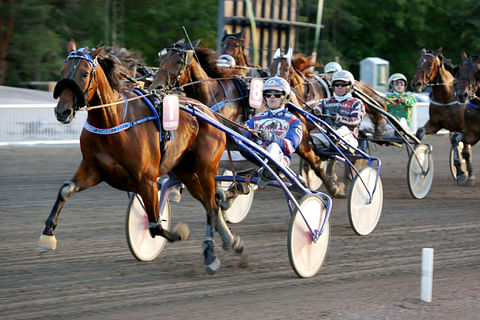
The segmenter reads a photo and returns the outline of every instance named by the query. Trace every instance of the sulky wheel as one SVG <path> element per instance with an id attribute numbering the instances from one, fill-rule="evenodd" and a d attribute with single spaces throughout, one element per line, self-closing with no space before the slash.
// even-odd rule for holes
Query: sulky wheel
<path id="1" fill-rule="evenodd" d="M 307 187 L 312 190 L 318 190 L 321 186 L 323 182 L 322 181 L 316 174 L 309 164 L 304 161 L 305 160 L 301 158 L 299 162 L 300 175 L 303 177 L 304 181 L 306 181 Z"/>
<path id="2" fill-rule="evenodd" d="M 377 175 L 377 170 L 371 167 L 367 167 L 359 171 L 359 175 L 353 181 L 349 197 L 348 206 L 349 220 L 352 227 L 356 234 L 361 235 L 369 235 L 376 227 L 380 218 L 383 204 L 383 189 L 380 177 L 378 177 L 378 181 L 376 187 L 375 186 Z M 370 202 L 369 192 L 370 194 L 374 191 L 373 197 Z"/>
<path id="3" fill-rule="evenodd" d="M 127 210 L 126 223 L 126 232 L 127 242 L 130 250 L 136 259 L 140 261 L 152 261 L 161 253 L 167 241 L 164 237 L 157 236 L 153 239 L 149 232 L 148 223 L 148 218 L 144 208 L 143 202 L 141 198 L 138 194 L 134 194 L 130 199 Z M 170 226 L 170 207 L 169 202 L 167 199 L 164 208 L 164 209 L 160 216 L 161 224 L 164 229 L 169 230 Z M 160 198 L 161 191 L 158 191 L 158 197 Z"/>
<path id="4" fill-rule="evenodd" d="M 249 212 L 253 203 L 254 195 L 254 187 L 249 183 L 248 188 L 249 192 L 246 194 L 240 194 L 234 199 L 232 203 L 228 209 L 223 211 L 224 216 L 226 221 L 233 224 L 240 223 L 245 219 Z M 232 182 L 222 181 L 219 186 L 226 192 L 232 184 Z M 226 170 L 221 174 L 225 176 L 233 174 L 232 171 Z"/>
<path id="5" fill-rule="evenodd" d="M 409 159 L 407 167 L 407 177 L 409 190 L 412 196 L 417 199 L 423 199 L 429 192 L 433 181 L 434 167 L 431 148 L 430 146 L 424 144 L 420 144 L 416 146 L 414 153 L 412 153 Z"/>
<path id="6" fill-rule="evenodd" d="M 305 219 L 312 230 L 317 230 L 321 228 L 322 224 L 326 217 L 327 213 L 326 206 L 323 201 L 319 196 L 312 194 L 307 194 L 300 201 L 300 208 L 304 216 L 303 217 L 296 207 L 291 217 L 288 232 L 288 253 L 291 266 L 297 275 L 302 278 L 306 278 L 311 277 L 317 274 L 326 256 L 329 240 L 329 221 L 326 221 L 324 229 L 319 239 L 314 243 L 312 240 L 312 235 L 305 221 Z"/>

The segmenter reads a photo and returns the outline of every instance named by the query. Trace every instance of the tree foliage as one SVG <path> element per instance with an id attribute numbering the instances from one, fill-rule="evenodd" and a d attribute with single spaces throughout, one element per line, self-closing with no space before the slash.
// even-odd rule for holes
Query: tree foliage
<path id="1" fill-rule="evenodd" d="M 43 80 L 57 80 L 65 57 L 67 44 L 70 39 L 75 39 L 79 47 L 93 47 L 115 44 L 139 53 L 149 65 L 154 66 L 158 63 L 157 52 L 182 38 L 201 39 L 201 46 L 216 48 L 217 16 L 218 0 L 144 0 L 140 2 L 121 0 L 1 0 L 0 5 L 0 40 L 7 39 L 8 31 L 12 35 L 5 47 L 0 44 L 0 58 L 8 64 L 4 83 L 0 73 L 0 84 L 17 85 L 22 81 Z M 460 63 L 460 54 L 463 49 L 469 54 L 480 54 L 480 45 L 475 36 L 480 27 L 480 2 L 472 0 L 457 1 L 451 0 L 372 0 L 368 1 L 348 0 L 325 0 L 322 23 L 326 26 L 321 31 L 319 44 L 317 50 L 319 61 L 326 62 L 337 59 L 346 68 L 358 75 L 359 61 L 372 55 L 390 61 L 390 72 L 403 72 L 411 79 L 415 70 L 415 64 L 422 48 L 436 49 L 442 45 L 444 55 L 455 63 Z M 299 0 L 299 21 L 315 23 L 318 0 Z M 296 50 L 309 55 L 313 50 L 314 29 L 299 29 Z M 15 22 L 13 30 L 9 30 L 9 22 L 12 17 Z"/>

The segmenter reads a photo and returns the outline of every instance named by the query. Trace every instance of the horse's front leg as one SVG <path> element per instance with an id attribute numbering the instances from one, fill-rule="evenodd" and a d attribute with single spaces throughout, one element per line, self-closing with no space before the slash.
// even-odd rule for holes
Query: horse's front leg
<path id="1" fill-rule="evenodd" d="M 463 159 L 464 151 L 464 134 L 461 132 L 457 132 L 451 137 L 451 142 L 453 150 L 454 165 L 457 171 L 457 184 L 462 185 L 466 185 L 468 178 L 468 172 L 463 171 L 461 164 Z"/>
<path id="2" fill-rule="evenodd" d="M 142 184 L 139 193 L 142 198 L 149 222 L 149 229 L 151 237 L 160 236 L 166 238 L 170 242 L 186 240 L 190 233 L 188 225 L 181 223 L 176 225 L 173 231 L 165 230 L 162 226 L 160 221 L 159 212 L 160 204 L 158 200 L 158 185 L 155 179 L 152 178 Z M 167 197 L 165 197 L 163 201 L 167 201 Z M 172 185 L 172 189 L 176 187 Z"/>
<path id="3" fill-rule="evenodd" d="M 45 223 L 45 228 L 42 233 L 39 240 L 39 252 L 45 252 L 49 250 L 55 250 L 57 245 L 57 241 L 53 233 L 56 227 L 60 213 L 66 201 L 75 193 L 86 189 L 99 183 L 100 181 L 98 173 L 96 170 L 89 166 L 82 160 L 80 165 L 72 179 L 64 183 L 58 192 L 56 201 Z"/>

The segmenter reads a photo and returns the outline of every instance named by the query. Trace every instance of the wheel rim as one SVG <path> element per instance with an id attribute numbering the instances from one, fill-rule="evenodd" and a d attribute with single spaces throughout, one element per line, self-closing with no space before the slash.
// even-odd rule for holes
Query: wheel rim
<path id="1" fill-rule="evenodd" d="M 234 224 L 242 222 L 248 214 L 253 203 L 254 195 L 254 191 L 251 185 L 249 185 L 249 194 L 241 194 L 236 197 L 229 209 L 224 211 L 224 216 L 227 221 Z"/>
<path id="2" fill-rule="evenodd" d="M 370 167 L 368 167 L 359 172 L 359 176 L 356 177 L 352 185 L 352 188 L 349 197 L 349 217 L 350 223 L 354 231 L 359 235 L 369 235 L 376 227 L 380 218 L 383 204 L 383 188 L 380 176 L 378 179 L 377 185 L 371 201 L 368 191 L 373 192 L 376 183 L 377 171 Z M 365 185 L 362 183 L 362 179 Z"/>
<path id="3" fill-rule="evenodd" d="M 304 219 L 298 210 L 295 211 L 290 220 L 288 242 L 289 240 L 288 250 L 290 263 L 296 274 L 300 277 L 305 278 L 314 276 L 319 270 L 325 258 L 328 247 L 329 237 L 329 222 L 327 221 L 323 232 L 319 239 L 314 243 L 312 240 L 312 235 Z M 326 209 L 320 197 L 313 195 L 306 195 L 300 203 L 300 207 L 305 217 L 312 229 L 319 229 L 321 223 L 325 217 L 326 213 Z"/>
<path id="4" fill-rule="evenodd" d="M 164 237 L 158 236 L 154 238 L 151 237 L 148 227 L 148 218 L 144 208 L 143 201 L 139 195 L 135 194 L 132 198 L 128 207 L 127 214 L 127 240 L 130 250 L 137 260 L 142 261 L 152 261 L 160 254 L 166 244 L 166 240 Z M 162 215 L 160 216 L 161 224 L 164 229 L 169 230 L 170 226 L 170 208 L 169 203 L 167 200 Z M 160 196 L 160 191 L 157 195 Z"/>
<path id="5" fill-rule="evenodd" d="M 415 153 L 411 155 L 408 164 L 408 183 L 410 192 L 414 198 L 421 199 L 425 197 L 429 193 L 433 180 L 433 159 L 429 147 L 426 145 L 421 144 L 415 149 Z"/>

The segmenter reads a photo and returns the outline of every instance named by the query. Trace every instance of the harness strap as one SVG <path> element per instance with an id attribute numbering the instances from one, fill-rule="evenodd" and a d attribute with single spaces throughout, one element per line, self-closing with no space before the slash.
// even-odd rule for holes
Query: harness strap
<path id="1" fill-rule="evenodd" d="M 480 106 L 478 106 L 474 104 L 469 100 L 467 104 L 472 107 L 478 110 L 480 110 Z"/>

